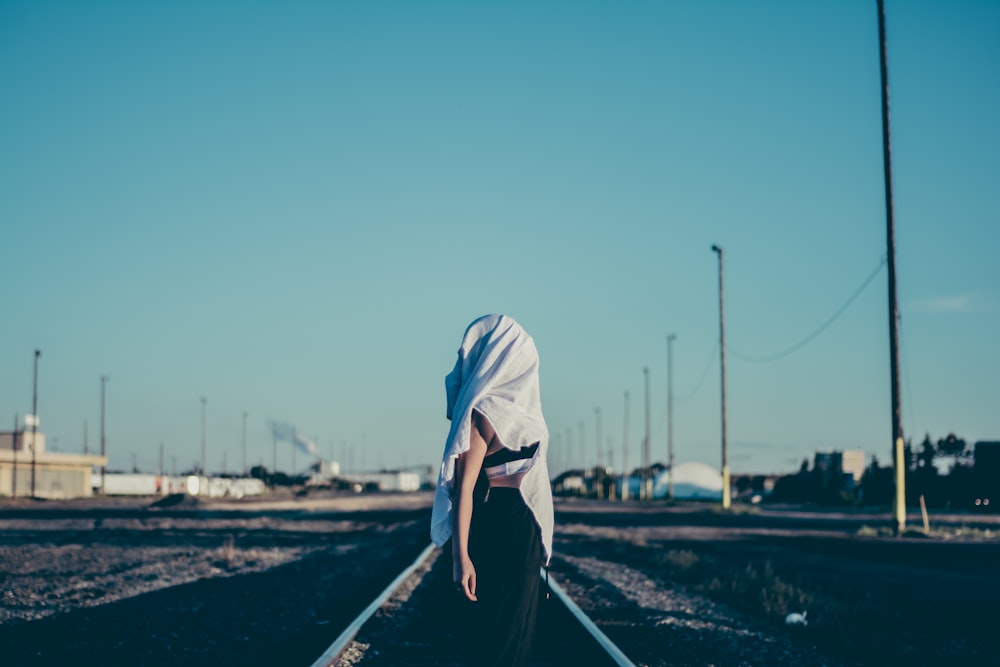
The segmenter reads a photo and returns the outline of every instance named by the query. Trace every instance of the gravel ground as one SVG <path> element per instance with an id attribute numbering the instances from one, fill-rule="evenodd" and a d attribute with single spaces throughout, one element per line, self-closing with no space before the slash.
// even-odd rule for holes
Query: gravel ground
<path id="1" fill-rule="evenodd" d="M 577 603 L 640 667 L 698 665 L 730 665 L 744 667 L 763 665 L 833 666 L 843 664 L 786 634 L 780 634 L 759 621 L 700 595 L 692 594 L 681 587 L 665 587 L 642 572 L 622 564 L 590 557 L 563 556 L 552 569 L 566 575 L 558 577 L 561 586 Z"/>
<path id="2" fill-rule="evenodd" d="M 430 494 L 259 499 L 240 503 L 203 503 L 154 511 L 146 501 L 99 498 L 80 503 L 0 503 L 0 662 L 17 665 L 309 664 L 368 602 L 427 545 Z M 878 515 L 767 511 L 746 515 L 719 515 L 700 506 L 669 507 L 558 500 L 552 576 L 621 648 L 641 665 L 798 665 L 805 667 L 896 664 L 903 660 L 911 665 L 990 664 L 993 604 L 1000 596 L 998 541 L 859 538 L 859 530 L 885 520 Z M 735 606 L 663 566 L 662 554 L 671 550 L 694 553 L 705 564 L 733 572 L 767 561 L 788 583 L 817 593 L 807 629 L 789 628 L 745 599 Z M 838 626 L 820 594 L 823 587 L 856 591 L 859 615 L 853 626 L 841 619 Z M 985 516 L 978 521 L 995 532 L 997 521 Z M 964 527 L 965 516 L 947 520 Z"/>
<path id="3" fill-rule="evenodd" d="M 0 546 L 0 665 L 126 665 L 310 664 L 357 613 L 427 544 L 428 501 L 373 499 L 370 504 L 348 499 L 311 500 L 292 506 L 249 505 L 238 508 L 208 504 L 156 514 L 134 502 L 81 506 L 48 504 L 37 508 L 0 508 L 0 530 L 5 538 Z"/>
<path id="4" fill-rule="evenodd" d="M 100 605 L 170 587 L 205 579 L 264 571 L 314 552 L 316 547 L 240 548 L 226 545 L 215 548 L 180 547 L 147 547 L 73 544 L 0 547 L 0 561 L 3 565 L 0 581 L 3 593 L 0 599 L 0 625 L 16 620 L 35 620 L 83 607 Z"/>
<path id="5" fill-rule="evenodd" d="M 945 527 L 934 537 L 883 537 L 862 529 L 887 522 L 884 515 L 771 510 L 725 515 L 703 506 L 629 508 L 585 501 L 558 503 L 554 572 L 570 577 L 566 587 L 623 650 L 650 665 L 897 665 L 995 665 L 994 607 L 1000 596 L 1000 541 L 996 540 L 997 516 L 935 516 L 931 524 Z M 786 626 L 783 618 L 788 611 L 808 612 L 808 626 Z"/>

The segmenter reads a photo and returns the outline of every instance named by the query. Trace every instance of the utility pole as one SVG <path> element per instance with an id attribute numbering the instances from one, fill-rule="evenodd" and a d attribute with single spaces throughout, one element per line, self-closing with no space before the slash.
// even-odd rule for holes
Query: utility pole
<path id="1" fill-rule="evenodd" d="M 201 400 L 202 409 L 201 414 L 201 473 L 203 476 L 207 476 L 206 457 L 207 452 L 206 441 L 206 423 L 207 401 L 206 397 L 202 397 Z"/>
<path id="2" fill-rule="evenodd" d="M 601 447 L 602 443 L 601 424 L 601 412 L 599 407 L 595 407 L 596 433 L 596 450 L 597 462 L 595 470 L 596 478 L 597 498 L 600 499 L 603 497 L 603 469 L 601 465 Z"/>
<path id="3" fill-rule="evenodd" d="M 621 497 L 623 501 L 628 500 L 629 492 L 629 472 L 627 464 L 628 460 L 627 456 L 628 452 L 629 410 L 629 393 L 626 389 L 624 393 L 624 412 L 622 450 L 622 484 Z"/>
<path id="4" fill-rule="evenodd" d="M 273 421 L 272 423 L 273 452 L 272 469 L 272 478 L 276 474 L 277 470 L 277 426 Z"/>
<path id="5" fill-rule="evenodd" d="M 109 380 L 108 376 L 101 375 L 101 410 L 100 429 L 101 455 L 104 459 L 101 470 L 101 495 L 105 495 L 107 467 L 106 462 L 107 462 L 105 422 L 105 402 L 106 384 Z"/>
<path id="6" fill-rule="evenodd" d="M 34 378 L 33 401 L 32 428 L 32 447 L 31 482 L 31 498 L 36 497 L 36 473 L 37 451 L 37 437 L 38 415 L 37 405 L 38 381 L 38 360 L 41 354 L 39 349 L 35 349 L 34 354 Z"/>
<path id="7" fill-rule="evenodd" d="M 85 417 L 84 422 L 84 430 L 83 447 L 83 451 L 84 455 L 89 455 L 88 439 L 88 435 L 89 431 L 87 419 Z"/>
<path id="8" fill-rule="evenodd" d="M 643 371 L 644 375 L 645 389 L 645 431 L 643 457 L 644 461 L 643 468 L 643 496 L 646 501 L 652 500 L 651 454 L 650 380 L 649 367 L 644 367 Z"/>
<path id="9" fill-rule="evenodd" d="M 906 521 L 904 440 L 901 422 L 901 406 L 899 384 L 898 324 L 899 314 L 897 299 L 894 230 L 894 214 L 892 182 L 888 71 L 884 0 L 877 0 L 880 50 L 880 64 L 882 87 L 881 103 L 882 101 L 883 153 L 887 231 L 888 284 L 889 315 L 892 431 L 896 488 L 894 510 L 897 532 L 902 534 Z"/>
<path id="10" fill-rule="evenodd" d="M 720 336 L 721 378 L 721 430 L 722 452 L 722 509 L 729 509 L 731 504 L 730 491 L 727 438 L 726 401 L 726 376 L 725 355 L 724 304 L 723 259 L 723 249 L 717 245 L 713 245 L 712 249 L 718 256 L 719 288 Z"/>
<path id="11" fill-rule="evenodd" d="M 674 456 L 673 429 L 673 402 L 672 379 L 672 342 L 678 337 L 674 334 L 667 334 L 667 374 L 668 378 L 667 405 L 668 456 L 668 498 L 672 500 L 674 496 L 673 480 Z"/>
<path id="12" fill-rule="evenodd" d="M 159 459 L 158 474 L 161 478 L 164 474 L 164 446 L 162 442 L 160 442 L 159 447 Z"/>
<path id="13" fill-rule="evenodd" d="M 566 433 L 566 446 L 570 461 L 572 467 L 575 460 L 572 449 L 572 429 L 567 426 Z"/>
<path id="14" fill-rule="evenodd" d="M 15 421 L 14 430 L 12 436 L 12 454 L 13 458 L 12 467 L 12 497 L 17 498 L 17 455 L 19 427 L 19 415 L 15 413 Z"/>
<path id="15" fill-rule="evenodd" d="M 243 477 L 248 477 L 247 460 L 247 412 L 243 411 L 243 434 L 242 442 L 243 450 L 242 454 L 243 464 Z"/>

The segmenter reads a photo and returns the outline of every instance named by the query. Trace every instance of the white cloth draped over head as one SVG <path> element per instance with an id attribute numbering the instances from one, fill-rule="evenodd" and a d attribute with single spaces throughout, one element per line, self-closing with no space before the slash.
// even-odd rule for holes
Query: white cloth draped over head
<path id="1" fill-rule="evenodd" d="M 547 462 L 548 432 L 541 410 L 538 371 L 539 359 L 533 340 L 516 321 L 507 316 L 493 314 L 476 319 L 466 330 L 454 369 L 446 376 L 447 413 L 451 426 L 445 445 L 434 502 L 431 524 L 431 538 L 440 548 L 452 535 L 452 499 L 457 458 L 470 449 L 471 419 L 474 408 L 487 418 L 504 446 L 515 451 L 539 442 L 535 463 L 521 481 L 520 490 L 540 529 L 546 564 L 550 558 L 553 529 L 553 506 Z"/>

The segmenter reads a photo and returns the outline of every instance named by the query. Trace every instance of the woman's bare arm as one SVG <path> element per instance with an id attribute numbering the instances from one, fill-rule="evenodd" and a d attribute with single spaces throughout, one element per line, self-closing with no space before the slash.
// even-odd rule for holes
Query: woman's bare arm
<path id="1" fill-rule="evenodd" d="M 468 599 L 475 601 L 476 581 L 475 569 L 468 552 L 468 546 L 473 504 L 473 492 L 487 451 L 487 444 L 476 423 L 474 418 L 470 436 L 470 449 L 459 456 L 457 472 L 457 491 L 456 525 L 455 536 L 460 574 L 459 584 Z"/>

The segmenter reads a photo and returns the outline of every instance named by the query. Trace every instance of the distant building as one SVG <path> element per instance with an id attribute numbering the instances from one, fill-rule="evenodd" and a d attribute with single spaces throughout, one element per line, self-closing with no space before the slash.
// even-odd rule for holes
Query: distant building
<path id="1" fill-rule="evenodd" d="M 707 464 L 699 462 L 689 462 L 675 465 L 673 477 L 674 499 L 703 500 L 717 500 L 721 501 L 723 485 L 722 476 L 718 470 Z M 669 470 L 664 470 L 654 479 L 653 498 L 666 498 L 668 494 L 668 484 Z"/>
<path id="2" fill-rule="evenodd" d="M 992 505 L 991 511 L 996 511 L 1000 504 L 1000 441 L 977 441 L 974 446 L 974 478 L 972 493 L 975 505 L 985 507 Z"/>
<path id="3" fill-rule="evenodd" d="M 866 468 L 866 461 L 865 452 L 859 448 L 854 450 L 846 450 L 841 453 L 841 469 L 843 473 L 852 475 L 856 484 L 861 480 Z"/>
<path id="4" fill-rule="evenodd" d="M 380 472 L 353 472 L 340 475 L 340 479 L 358 485 L 362 488 L 376 487 L 379 491 L 403 491 L 407 492 L 421 490 L 421 477 L 418 473 L 405 471 L 382 471 Z"/>
<path id="5" fill-rule="evenodd" d="M 104 494 L 108 496 L 165 496 L 173 494 L 185 494 L 193 496 L 240 499 L 247 496 L 263 495 L 267 490 L 262 480 L 254 478 L 228 477 L 214 477 L 193 475 L 179 476 L 139 473 L 108 473 L 104 481 Z M 101 479 L 99 471 L 93 477 L 94 492 L 99 494 L 101 486 Z"/>
<path id="6" fill-rule="evenodd" d="M 562 473 L 552 480 L 553 492 L 557 494 L 585 495 L 587 491 L 587 487 L 585 473 L 580 470 L 567 470 Z"/>
<path id="7" fill-rule="evenodd" d="M 976 470 L 995 476 L 1000 477 L 1000 441 L 977 441 L 974 446 L 974 463 Z"/>
<path id="8" fill-rule="evenodd" d="M 94 467 L 106 466 L 107 458 L 102 456 L 45 451 L 45 433 L 24 430 L 16 432 L 0 432 L 0 496 L 34 497 L 54 499 L 85 497 L 92 495 L 92 471 Z M 34 493 L 32 493 L 32 457 L 35 469 Z"/>
<path id="9" fill-rule="evenodd" d="M 860 482 L 865 470 L 865 455 L 863 450 L 855 450 L 839 451 L 835 450 L 828 452 L 815 452 L 813 469 L 827 482 L 838 480 L 843 476 L 849 477 L 848 488 L 853 488 Z"/>

